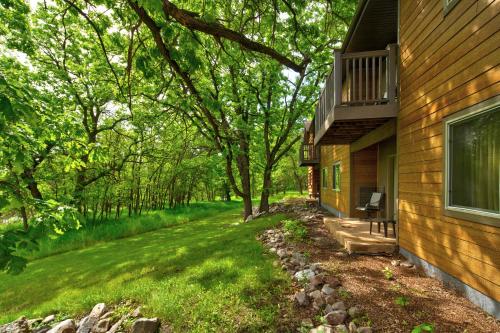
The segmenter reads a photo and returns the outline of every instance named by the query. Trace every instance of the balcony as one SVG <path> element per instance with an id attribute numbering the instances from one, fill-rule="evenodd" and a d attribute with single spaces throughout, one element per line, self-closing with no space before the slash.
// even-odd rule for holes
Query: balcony
<path id="1" fill-rule="evenodd" d="M 310 143 L 302 143 L 301 146 L 299 154 L 299 165 L 302 166 L 311 166 L 315 165 L 319 163 L 319 146 L 315 146 L 314 144 Z"/>
<path id="2" fill-rule="evenodd" d="M 314 144 L 349 144 L 393 118 L 397 116 L 398 107 L 397 98 L 397 44 L 389 44 L 385 50 L 350 53 L 342 53 L 335 50 L 335 64 L 333 72 L 328 77 L 316 108 L 314 123 L 315 131 Z"/>

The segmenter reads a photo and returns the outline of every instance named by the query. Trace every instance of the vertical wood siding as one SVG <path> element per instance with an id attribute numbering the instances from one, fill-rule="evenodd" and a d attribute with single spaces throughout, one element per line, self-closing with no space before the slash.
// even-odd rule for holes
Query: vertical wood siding
<path id="1" fill-rule="evenodd" d="M 398 126 L 399 158 L 398 162 L 399 184 L 399 214 L 400 246 L 494 299 L 500 302 L 500 228 L 448 217 L 442 214 L 443 155 L 444 151 L 443 144 L 442 122 L 443 118 L 463 109 L 500 94 L 500 0 L 461 0 L 445 17 L 443 13 L 443 2 L 434 0 L 401 0 L 400 27 L 400 77 L 401 85 L 400 110 Z"/>

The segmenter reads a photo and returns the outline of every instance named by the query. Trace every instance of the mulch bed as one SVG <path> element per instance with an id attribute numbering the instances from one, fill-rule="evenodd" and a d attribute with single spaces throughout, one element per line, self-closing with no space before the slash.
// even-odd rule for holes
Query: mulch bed
<path id="1" fill-rule="evenodd" d="M 409 268 L 391 265 L 391 261 L 399 259 L 402 263 L 406 259 L 399 255 L 385 256 L 348 255 L 337 242 L 332 239 L 321 218 L 305 222 L 308 229 L 309 242 L 296 244 L 296 249 L 310 255 L 310 262 L 319 262 L 329 277 L 339 277 L 343 287 L 349 291 L 344 300 L 347 307 L 356 305 L 361 307 L 375 332 L 410 332 L 417 325 L 424 323 L 433 323 L 437 332 L 455 333 L 474 333 L 479 332 L 500 333 L 500 322 L 487 314 L 468 300 L 438 280 L 429 277 L 419 268 Z M 313 311 L 296 306 L 295 320 L 312 319 L 316 325 L 320 324 L 317 315 Z M 397 305 L 394 299 L 404 295 L 409 302 L 406 306 Z M 385 278 L 382 270 L 387 266 L 393 273 L 393 278 L 389 280 Z"/>

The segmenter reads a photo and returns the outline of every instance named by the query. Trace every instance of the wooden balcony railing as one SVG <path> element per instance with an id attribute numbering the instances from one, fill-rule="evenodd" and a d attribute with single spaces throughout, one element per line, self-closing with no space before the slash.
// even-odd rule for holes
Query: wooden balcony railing
<path id="1" fill-rule="evenodd" d="M 308 165 L 315 164 L 319 163 L 319 150 L 318 146 L 313 145 L 315 144 L 302 143 L 301 146 L 299 154 L 300 165 Z"/>
<path id="2" fill-rule="evenodd" d="M 315 120 L 315 125 L 316 137 L 320 133 L 324 133 L 326 129 L 324 127 L 329 125 L 327 119 L 330 113 L 334 112 L 335 107 L 352 107 L 372 105 L 380 105 L 392 103 L 396 101 L 397 81 L 397 44 L 389 44 L 386 50 L 382 50 L 343 54 L 339 51 L 335 51 L 335 58 L 334 69 L 327 79 L 316 107 Z"/>

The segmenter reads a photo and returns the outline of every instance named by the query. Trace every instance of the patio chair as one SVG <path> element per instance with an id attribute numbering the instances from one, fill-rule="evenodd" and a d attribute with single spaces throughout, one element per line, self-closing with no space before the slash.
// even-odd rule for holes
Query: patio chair
<path id="1" fill-rule="evenodd" d="M 371 214 L 379 212 L 381 210 L 383 197 L 383 193 L 379 192 L 373 192 L 371 195 L 369 202 L 367 203 L 363 206 L 356 207 L 356 210 L 361 211 L 366 213 L 366 218 L 368 221 L 371 217 Z"/>
<path id="2" fill-rule="evenodd" d="M 370 222 L 370 235 L 372 232 L 372 228 L 373 222 L 377 222 L 378 223 L 379 233 L 380 231 L 380 222 L 382 221 L 374 221 L 372 215 L 377 213 L 381 211 L 383 206 L 382 203 L 384 194 L 381 192 L 372 192 L 370 198 L 370 200 L 363 206 L 356 207 L 356 210 L 361 211 L 366 213 L 366 217 L 365 219 Z"/>

